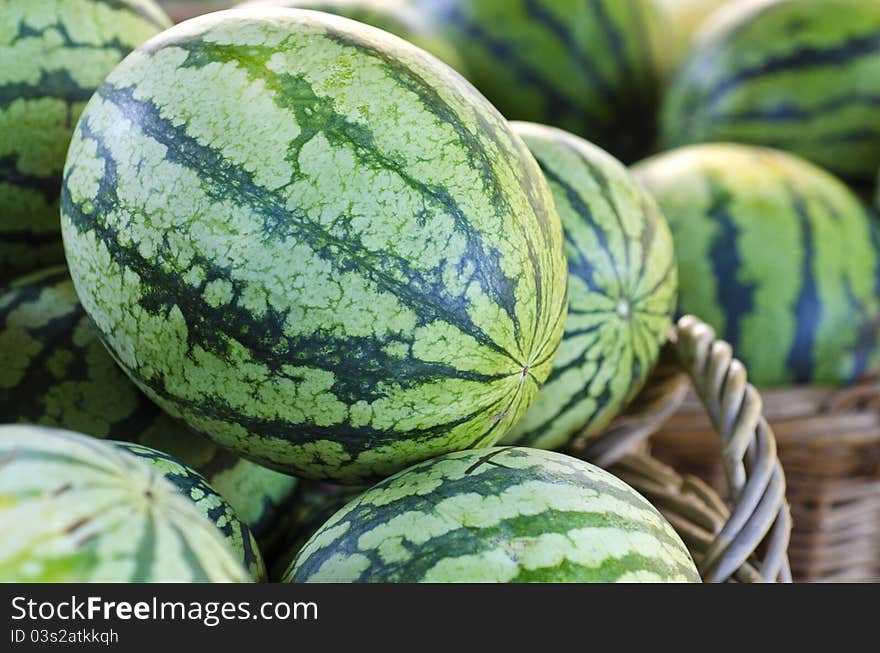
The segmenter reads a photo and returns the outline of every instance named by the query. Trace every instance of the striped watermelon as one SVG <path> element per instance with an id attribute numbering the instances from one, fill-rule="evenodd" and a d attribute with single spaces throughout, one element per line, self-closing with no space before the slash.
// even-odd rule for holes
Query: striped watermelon
<path id="1" fill-rule="evenodd" d="M 145 462 L 109 444 L 71 432 L 32 426 L 7 425 L 0 428 L 0 582 L 248 582 L 249 576 L 221 533 L 170 483 Z"/>
<path id="2" fill-rule="evenodd" d="M 0 423 L 31 423 L 68 429 L 103 438 L 131 440 L 168 453 L 195 468 L 233 505 L 237 514 L 262 538 L 292 495 L 297 481 L 293 478 L 243 460 L 190 431 L 164 413 L 132 384 L 107 352 L 79 303 L 66 268 L 57 267 L 34 273 L 15 281 L 0 292 Z"/>
<path id="3" fill-rule="evenodd" d="M 309 540 L 285 576 L 291 582 L 700 582 L 691 556 L 674 530 L 649 502 L 616 477 L 588 463 L 558 453 L 524 448 L 500 447 L 449 454 L 415 466 L 381 482 L 341 509 Z"/>
<path id="4" fill-rule="evenodd" d="M 248 526 L 238 518 L 232 506 L 210 486 L 205 478 L 173 457 L 140 444 L 116 441 L 115 445 L 132 454 L 150 463 L 164 478 L 168 480 L 185 496 L 193 501 L 201 514 L 217 527 L 226 538 L 231 547 L 255 581 L 265 580 L 266 571 L 264 562 L 256 541 Z"/>
<path id="5" fill-rule="evenodd" d="M 494 103 L 507 118 L 554 125 L 585 137 L 624 160 L 631 161 L 652 149 L 656 135 L 655 117 L 660 102 L 662 70 L 659 53 L 669 48 L 669 35 L 652 0 L 445 0 L 410 0 L 460 53 L 472 82 Z"/>
<path id="6" fill-rule="evenodd" d="M 735 3 L 714 15 L 698 37 L 699 41 L 671 86 L 663 108 L 663 138 L 668 147 L 702 142 L 725 141 L 759 145 L 787 150 L 820 165 L 854 183 L 872 184 L 880 159 L 880 3 L 873 0 L 767 0 Z"/>
<path id="7" fill-rule="evenodd" d="M 418 10 L 409 0 L 252 0 L 241 5 L 242 7 L 257 6 L 269 6 L 317 10 L 345 17 L 384 30 L 402 38 L 430 52 L 462 74 L 465 70 L 464 62 L 455 49 L 434 31 L 427 18 L 427 14 Z"/>
<path id="8" fill-rule="evenodd" d="M 128 52 L 169 25 L 168 19 L 151 0 L 4 0 L 0 5 L 0 279 L 63 260 L 58 218 L 62 168 L 76 119 L 87 101 L 104 78 Z"/>
<path id="9" fill-rule="evenodd" d="M 280 581 L 306 542 L 330 517 L 347 503 L 367 489 L 366 487 L 356 487 L 332 484 L 316 481 L 303 480 L 297 487 L 296 496 L 290 507 L 276 523 L 274 533 L 275 537 L 271 549 L 264 549 L 270 578 L 273 582 Z"/>
<path id="10" fill-rule="evenodd" d="M 563 339 L 549 379 L 527 413 L 502 442 L 544 448 L 558 448 L 576 436 L 588 437 L 602 430 L 637 393 L 655 363 L 670 328 L 675 309 L 677 288 L 676 267 L 669 227 L 653 199 L 617 160 L 584 140 L 554 128 L 527 123 L 514 123 L 514 129 L 526 142 L 549 181 L 562 222 L 569 269 L 569 307 Z"/>
<path id="11" fill-rule="evenodd" d="M 325 13 L 253 7 L 211 14 L 179 25 L 145 44 L 114 71 L 86 108 L 69 152 L 62 198 L 63 234 L 72 276 L 85 309 L 126 371 L 161 407 L 222 444 L 264 465 L 308 477 L 358 484 L 444 452 L 493 443 L 520 417 L 547 377 L 562 334 L 567 283 L 560 224 L 547 183 L 526 147 L 489 103 L 453 71 L 423 51 L 384 32 Z"/>
<path id="12" fill-rule="evenodd" d="M 658 156 L 635 167 L 636 173 L 654 193 L 670 223 L 678 255 L 681 310 L 701 317 L 734 347 L 735 353 L 748 367 L 751 382 L 764 387 L 809 383 L 834 384 L 852 381 L 879 364 L 878 333 L 880 326 L 880 272 L 877 230 L 858 198 L 835 177 L 804 161 L 784 153 L 756 147 L 724 144 L 692 146 Z"/>

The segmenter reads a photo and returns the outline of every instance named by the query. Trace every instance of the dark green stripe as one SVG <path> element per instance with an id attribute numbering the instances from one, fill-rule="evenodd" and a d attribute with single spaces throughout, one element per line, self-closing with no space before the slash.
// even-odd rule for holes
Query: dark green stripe
<path id="1" fill-rule="evenodd" d="M 579 148 L 571 148 L 580 162 L 589 172 L 591 178 L 596 181 L 601 194 L 617 224 L 617 230 L 627 244 L 630 240 L 628 236 L 621 217 L 621 209 L 612 189 L 611 184 L 604 170 L 588 155 Z M 632 268 L 630 251 L 628 246 L 623 246 L 624 269 L 631 270 Z M 617 277 L 622 292 L 626 292 L 622 278 L 618 273 Z"/>
<path id="2" fill-rule="evenodd" d="M 672 536 L 658 529 L 647 531 L 644 524 L 619 517 L 611 513 L 577 512 L 548 509 L 536 515 L 518 515 L 501 521 L 496 525 L 481 528 L 461 527 L 434 538 L 419 546 L 406 540 L 401 544 L 413 554 L 411 558 L 402 562 L 385 563 L 377 549 L 363 550 L 357 545 L 361 536 L 400 513 L 385 514 L 373 508 L 377 513 L 361 514 L 360 506 L 348 514 L 339 524 L 347 522 L 352 526 L 347 533 L 327 547 L 317 550 L 299 563 L 296 579 L 303 580 L 315 573 L 328 558 L 337 555 L 364 555 L 370 559 L 371 565 L 360 578 L 359 582 L 383 581 L 416 582 L 423 579 L 426 573 L 443 559 L 479 554 L 495 547 L 497 543 L 515 538 L 535 538 L 549 534 L 565 534 L 572 530 L 586 528 L 612 528 L 631 533 L 648 532 L 660 542 L 672 548 L 681 547 Z M 661 573 L 675 573 L 665 564 Z M 500 494 L 501 490 L 494 490 L 493 495 Z M 407 500 L 407 512 L 412 509 Z M 503 473 L 506 468 L 499 468 L 499 473 Z"/>
<path id="3" fill-rule="evenodd" d="M 83 136 L 97 142 L 98 154 L 105 159 L 105 173 L 94 211 L 88 216 L 70 202 L 65 187 L 62 200 L 65 216 L 81 231 L 93 231 L 105 243 L 117 263 L 138 273 L 147 290 L 140 304 L 155 314 L 176 304 L 187 319 L 190 341 L 224 355 L 228 344 L 217 334 L 225 333 L 248 347 L 259 361 L 277 372 L 283 366 L 294 364 L 330 370 L 337 373 L 334 391 L 350 404 L 380 396 L 377 381 L 386 379 L 389 368 L 394 370 L 394 380 L 402 387 L 410 387 L 442 377 L 488 382 L 504 378 L 508 374 L 486 375 L 459 370 L 448 365 L 424 362 L 413 359 L 392 359 L 382 349 L 396 340 L 348 336 L 340 338 L 318 333 L 300 337 L 284 336 L 285 316 L 269 309 L 263 318 L 258 319 L 250 312 L 232 304 L 216 309 L 205 303 L 200 290 L 181 283 L 178 273 L 165 272 L 141 256 L 136 246 L 120 247 L 114 229 L 98 224 L 98 216 L 105 214 L 118 200 L 115 196 L 115 165 L 100 136 L 92 131 L 85 120 L 81 125 Z M 434 315 L 424 316 L 435 307 L 430 302 L 408 291 L 406 296 L 423 305 L 422 317 L 427 322 L 446 317 L 438 308 Z M 208 280 L 226 277 L 226 271 L 204 258 L 198 257 L 192 262 L 206 269 Z M 241 284 L 232 281 L 235 297 L 241 293 Z M 413 342 L 398 340 L 410 348 Z M 357 249 L 350 242 L 345 248 Z"/>
<path id="4" fill-rule="evenodd" d="M 59 200 L 62 176 L 60 169 L 47 176 L 40 176 L 21 172 L 18 166 L 18 155 L 8 155 L 0 157 L 0 183 L 7 183 L 13 186 L 34 191 L 42 197 L 47 204 L 52 205 Z M 0 232 L 15 236 L 16 235 L 35 233 L 27 229 L 13 231 L 8 229 Z M 53 240 L 57 240 L 61 237 L 56 233 L 46 234 Z"/>
<path id="5" fill-rule="evenodd" d="M 719 179 L 709 177 L 708 186 L 712 199 L 706 215 L 717 224 L 718 230 L 710 246 L 709 257 L 715 281 L 715 289 L 718 305 L 724 308 L 725 324 L 721 337 L 725 340 L 736 350 L 740 343 L 741 321 L 754 310 L 754 295 L 757 285 L 744 283 L 738 278 L 744 263 L 739 251 L 739 228 L 729 209 L 730 205 L 734 198 Z"/>
<path id="6" fill-rule="evenodd" d="M 606 232 L 597 224 L 590 208 L 586 203 L 580 193 L 564 180 L 543 161 L 539 159 L 545 175 L 550 183 L 556 185 L 564 193 L 571 208 L 593 231 L 613 273 L 620 289 L 623 285 L 616 259 L 611 251 Z M 601 287 L 595 278 L 595 265 L 586 255 L 572 235 L 571 230 L 563 228 L 563 236 L 565 241 L 571 248 L 566 252 L 568 261 L 568 273 L 577 277 L 585 283 L 590 291 L 603 295 L 608 295 L 607 290 Z"/>
<path id="7" fill-rule="evenodd" d="M 445 188 L 428 184 L 411 176 L 402 162 L 381 153 L 369 128 L 365 125 L 352 123 L 334 110 L 332 99 L 318 96 L 303 77 L 273 73 L 263 65 L 278 50 L 274 48 L 210 43 L 182 39 L 174 45 L 188 51 L 188 58 L 182 65 L 189 68 L 200 68 L 210 63 L 236 61 L 252 80 L 259 80 L 275 93 L 274 100 L 279 107 L 293 112 L 302 131 L 292 144 L 288 159 L 295 163 L 299 149 L 317 133 L 321 133 L 332 143 L 344 143 L 351 146 L 354 156 L 366 167 L 393 172 L 405 183 L 431 203 L 440 207 L 453 218 L 458 232 L 465 237 L 467 253 L 460 266 L 471 265 L 483 291 L 508 314 L 518 335 L 519 325 L 516 309 L 516 279 L 507 279 L 501 269 L 500 252 L 482 241 L 482 234 L 474 228 L 463 210 Z M 337 44 L 357 50 L 360 54 L 381 60 L 385 71 L 402 87 L 413 93 L 425 108 L 440 122 L 453 128 L 463 149 L 467 152 L 469 164 L 478 172 L 493 206 L 500 212 L 512 213 L 481 138 L 491 138 L 502 151 L 510 148 L 512 143 L 499 140 L 496 128 L 483 130 L 479 136 L 470 132 L 430 83 L 392 57 L 349 34 L 331 33 L 327 37 Z M 441 270 L 437 270 L 432 280 L 425 279 L 429 296 L 440 297 L 460 312 L 461 297 L 446 297 Z M 404 270 L 408 279 L 415 278 L 412 272 Z"/>
<path id="8" fill-rule="evenodd" d="M 18 22 L 18 32 L 13 43 L 14 48 L 15 41 L 30 38 L 43 40 L 49 30 L 59 33 L 61 37 L 61 42 L 64 49 L 85 49 L 92 50 L 99 49 L 116 51 L 118 55 L 117 60 L 121 60 L 132 51 L 134 44 L 125 44 L 116 37 L 96 44 L 92 43 L 77 42 L 68 31 L 68 26 L 62 22 L 50 23 L 39 29 L 33 27 L 23 21 Z M 133 12 L 148 19 L 149 23 L 160 30 L 166 29 L 168 25 L 163 25 L 150 19 L 141 12 Z M 122 5 L 128 12 L 132 13 L 132 6 Z M 106 0 L 106 4 L 114 0 Z"/>
<path id="9" fill-rule="evenodd" d="M 468 42 L 479 46 L 486 50 L 490 58 L 503 63 L 518 84 L 536 89 L 546 101 L 548 123 L 557 124 L 569 117 L 576 117 L 578 122 L 583 122 L 599 129 L 610 129 L 608 121 L 572 98 L 566 97 L 564 90 L 556 87 L 547 81 L 544 72 L 523 57 L 522 49 L 518 43 L 505 41 L 503 38 L 494 36 L 486 29 L 470 19 L 451 3 L 443 3 L 436 9 L 449 24 L 460 30 Z M 512 115 L 508 118 L 517 118 Z"/>
<path id="10" fill-rule="evenodd" d="M 682 576 L 693 581 L 700 580 L 691 566 L 682 564 L 672 564 L 668 561 L 657 557 L 651 557 L 630 553 L 620 558 L 608 558 L 596 567 L 586 567 L 566 559 L 558 566 L 552 569 L 522 570 L 510 583 L 588 582 L 599 582 L 610 583 L 617 582 L 628 573 L 639 571 L 649 571 L 657 574 L 662 578 L 669 579 Z"/>
<path id="11" fill-rule="evenodd" d="M 753 107 L 736 111 L 712 114 L 711 119 L 712 123 L 744 123 L 753 121 L 763 123 L 804 122 L 819 119 L 834 120 L 833 113 L 859 106 L 874 108 L 880 107 L 880 94 L 857 90 L 823 100 L 816 104 L 808 106 L 800 105 L 791 100 L 787 100 L 773 106 L 761 107 Z"/>
<path id="12" fill-rule="evenodd" d="M 447 436 L 451 430 L 466 423 L 471 422 L 495 409 L 495 405 L 487 405 L 474 412 L 431 427 L 405 431 L 381 430 L 366 426 L 354 427 L 346 423 L 330 426 L 295 424 L 285 421 L 242 416 L 238 410 L 230 407 L 217 398 L 202 398 L 197 402 L 169 394 L 132 370 L 128 370 L 130 377 L 143 388 L 147 388 L 168 406 L 173 406 L 197 416 L 231 424 L 238 424 L 251 433 L 269 434 L 295 445 L 307 444 L 319 440 L 329 440 L 341 445 L 352 458 L 363 451 L 390 444 L 409 442 L 415 444 L 435 442 L 438 437 Z M 259 459 L 259 463 L 273 470 L 278 466 L 271 461 Z M 497 427 L 493 423 L 484 430 L 484 434 Z"/>
<path id="13" fill-rule="evenodd" d="M 822 320 L 823 308 L 819 295 L 815 271 L 815 245 L 813 237 L 811 220 L 805 199 L 791 185 L 788 190 L 791 195 L 793 209 L 799 225 L 802 250 L 801 273 L 802 283 L 794 308 L 795 335 L 786 360 L 786 365 L 792 373 L 792 379 L 796 384 L 808 383 L 813 379 L 815 348 L 818 327 Z"/>
<path id="14" fill-rule="evenodd" d="M 827 66 L 845 66 L 854 60 L 864 56 L 875 56 L 880 47 L 880 33 L 871 33 L 866 35 L 854 37 L 841 42 L 828 45 L 824 47 L 814 46 L 804 46 L 787 53 L 767 58 L 756 65 L 744 67 L 720 80 L 712 87 L 702 94 L 701 101 L 704 107 L 710 107 L 720 102 L 724 97 L 752 79 L 764 78 L 773 74 L 802 70 L 814 67 Z"/>
<path id="15" fill-rule="evenodd" d="M 450 297 L 442 281 L 442 269 L 434 271 L 428 278 L 410 267 L 409 262 L 386 251 L 370 252 L 353 235 L 343 238 L 332 235 L 302 214 L 291 214 L 283 199 L 255 183 L 251 174 L 229 163 L 216 151 L 199 143 L 185 133 L 185 127 L 175 127 L 161 116 L 158 109 L 152 102 L 135 100 L 132 89 L 119 89 L 105 84 L 99 91 L 101 97 L 111 102 L 148 136 L 168 148 L 167 159 L 196 172 L 205 180 L 207 193 L 214 200 L 227 199 L 251 208 L 264 217 L 268 231 L 284 226 L 285 236 L 310 245 L 313 251 L 340 271 L 355 270 L 382 289 L 391 292 L 417 314 L 423 324 L 439 320 L 454 326 L 483 345 L 516 361 L 517 357 L 505 350 L 474 324 L 467 312 L 466 297 Z M 226 272 L 206 260 L 193 261 L 207 267 L 210 278 L 227 278 L 233 285 L 235 294 L 241 291 L 240 285 L 228 278 Z M 162 274 L 149 262 L 144 261 L 146 278 Z M 80 124 L 84 136 L 100 142 L 100 138 L 90 130 L 85 122 Z M 79 230 L 87 230 L 92 223 L 76 224 Z M 155 288 L 173 288 L 175 284 L 160 283 Z M 102 155 L 110 159 L 106 148 L 102 148 Z M 166 298 L 157 297 L 161 303 Z"/>
<path id="16" fill-rule="evenodd" d="M 655 284 L 642 293 L 634 296 L 630 300 L 631 305 L 636 307 L 657 293 L 661 287 L 668 285 L 671 277 L 677 269 L 677 263 L 675 257 L 671 257 L 663 274 Z M 647 315 L 651 315 L 653 313 L 643 310 L 641 311 Z"/>
<path id="17" fill-rule="evenodd" d="M 599 389 L 595 387 L 595 380 L 591 380 L 570 397 L 566 403 L 557 407 L 556 412 L 549 416 L 539 424 L 518 436 L 516 440 L 518 445 L 527 446 L 533 445 L 546 435 L 546 430 L 558 419 L 572 410 L 584 400 L 592 398 L 595 402 L 593 410 L 581 420 L 584 426 L 591 425 L 599 414 L 608 408 L 609 403 L 614 397 L 610 384 L 616 379 L 612 378 Z M 589 363 L 593 364 L 599 369 L 605 366 L 607 360 L 612 357 L 619 360 L 622 342 L 618 340 L 616 344 L 616 351 L 591 359 L 590 355 L 595 353 L 588 349 L 564 366 L 554 366 L 551 376 L 547 383 L 552 382 L 571 369 L 580 368 Z"/>
<path id="18" fill-rule="evenodd" d="M 621 110 L 626 103 L 625 98 L 618 96 L 611 84 L 603 75 L 597 64 L 594 52 L 584 50 L 572 28 L 578 27 L 571 21 L 563 22 L 548 9 L 546 0 L 524 0 L 524 13 L 533 23 L 545 28 L 563 44 L 568 53 L 577 64 L 584 77 L 598 97 L 602 104 L 610 110 L 614 108 Z M 608 29 L 615 27 L 607 20 L 601 0 L 591 0 L 589 4 L 592 13 L 600 22 L 606 35 L 612 40 L 612 32 Z M 614 56 L 620 66 L 619 52 L 613 52 Z M 620 36 L 615 30 L 614 35 Z"/>
<path id="19" fill-rule="evenodd" d="M 65 102 L 69 105 L 75 102 L 85 102 L 90 99 L 95 89 L 81 87 L 73 79 L 68 70 L 43 70 L 37 84 L 23 83 L 14 83 L 0 84 L 0 110 L 6 109 L 15 101 L 31 101 L 47 99 L 54 99 Z M 73 128 L 73 120 L 72 117 L 69 121 L 69 129 Z"/>

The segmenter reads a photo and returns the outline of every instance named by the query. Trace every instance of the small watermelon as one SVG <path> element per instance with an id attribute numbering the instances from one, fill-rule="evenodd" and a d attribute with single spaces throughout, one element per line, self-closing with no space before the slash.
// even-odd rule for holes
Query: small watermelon
<path id="1" fill-rule="evenodd" d="M 0 281 L 20 273 L 64 260 L 58 219 L 62 170 L 67 150 L 77 118 L 96 88 L 119 61 L 134 48 L 170 25 L 170 21 L 152 0 L 4 0 L 0 5 Z"/>
<path id="2" fill-rule="evenodd" d="M 513 447 L 500 447 L 449 454 L 417 465 L 377 484 L 341 509 L 307 542 L 284 579 L 293 582 L 699 582 L 699 576 L 690 555 L 676 532 L 652 505 L 622 481 L 589 463 L 555 452 Z"/>
<path id="3" fill-rule="evenodd" d="M 149 462 L 162 476 L 168 480 L 185 496 L 194 502 L 200 513 L 218 528 L 226 539 L 254 580 L 259 581 L 266 579 L 266 571 L 264 562 L 256 541 L 248 526 L 239 519 L 231 505 L 211 487 L 206 479 L 195 471 L 174 458 L 156 450 L 134 443 L 117 441 L 112 444 Z"/>
<path id="4" fill-rule="evenodd" d="M 346 504 L 368 488 L 331 484 L 319 481 L 303 480 L 297 487 L 296 495 L 290 507 L 275 525 L 272 549 L 265 549 L 270 581 L 280 581 L 304 545 L 317 530 L 335 513 Z"/>
<path id="5" fill-rule="evenodd" d="M 241 7 L 260 6 L 270 6 L 316 10 L 342 16 L 381 29 L 404 39 L 432 53 L 460 73 L 465 73 L 465 64 L 456 50 L 433 30 L 426 13 L 418 10 L 409 0 L 254 0 L 242 4 Z"/>
<path id="6" fill-rule="evenodd" d="M 877 107 L 880 96 L 880 2 L 861 0 L 767 0 L 735 3 L 714 15 L 697 36 L 699 46 L 694 48 L 670 88 L 663 109 L 663 138 L 667 147 L 697 143 L 727 141 L 782 149 L 801 156 L 854 183 L 870 185 L 880 163 L 880 112 Z"/>
<path id="7" fill-rule="evenodd" d="M 176 26 L 138 49 L 112 73 L 83 112 L 67 161 L 62 203 L 64 241 L 76 290 L 102 338 L 138 385 L 168 412 L 220 443 L 257 462 L 301 476 L 360 485 L 444 452 L 494 443 L 518 420 L 547 377 L 562 334 L 567 280 L 560 225 L 549 187 L 525 145 L 496 110 L 457 73 L 417 47 L 372 27 L 321 12 L 258 7 L 209 14 Z"/>
<path id="8" fill-rule="evenodd" d="M 261 538 L 294 491 L 296 479 L 243 460 L 208 440 L 191 432 L 182 424 L 166 415 L 129 380 L 108 353 L 78 300 L 66 268 L 62 266 L 36 272 L 16 280 L 0 291 L 0 423 L 30 423 L 67 429 L 102 438 L 132 440 L 167 453 L 199 471 Z"/>
<path id="9" fill-rule="evenodd" d="M 0 427 L 0 582 L 248 582 L 249 576 L 224 536 L 175 487 L 146 462 L 110 444 L 81 434 L 35 426 L 6 425 Z"/>
<path id="10" fill-rule="evenodd" d="M 762 388 L 798 384 L 839 384 L 853 381 L 880 363 L 880 270 L 877 230 L 860 201 L 840 180 L 809 163 L 786 153 L 750 146 L 718 144 L 692 146 L 654 157 L 634 168 L 637 175 L 654 194 L 671 224 L 679 266 L 681 312 L 694 314 L 712 325 L 746 365 L 751 381 Z"/>
<path id="11" fill-rule="evenodd" d="M 656 137 L 656 116 L 659 108 L 663 73 L 659 53 L 669 48 L 668 33 L 652 0 L 444 0 L 408 0 L 427 16 L 441 37 L 453 45 L 463 60 L 469 78 L 507 118 L 553 125 L 585 137 L 620 158 L 630 162 L 652 150 Z"/>
<path id="12" fill-rule="evenodd" d="M 542 448 L 556 448 L 568 443 L 573 436 L 588 437 L 602 430 L 639 391 L 655 363 L 670 328 L 677 298 L 676 266 L 670 230 L 654 199 L 633 179 L 625 167 L 607 153 L 577 137 L 554 128 L 526 123 L 513 123 L 513 127 L 529 147 L 549 181 L 562 222 L 569 269 L 569 305 L 563 339 L 549 379 L 523 418 L 502 442 Z"/>

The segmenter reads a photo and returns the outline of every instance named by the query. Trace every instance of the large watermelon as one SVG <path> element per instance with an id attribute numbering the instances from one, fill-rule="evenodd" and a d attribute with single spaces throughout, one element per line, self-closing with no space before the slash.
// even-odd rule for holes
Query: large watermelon
<path id="1" fill-rule="evenodd" d="M 670 230 L 654 199 L 633 179 L 625 167 L 607 153 L 577 137 L 557 129 L 528 123 L 514 123 L 514 129 L 526 142 L 549 181 L 562 222 L 569 269 L 569 306 L 564 335 L 549 379 L 524 417 L 504 439 L 504 443 L 549 448 L 564 446 L 573 436 L 588 437 L 602 430 L 637 393 L 655 363 L 670 328 L 677 297 L 676 266 Z"/>
<path id="2" fill-rule="evenodd" d="M 211 485 L 232 504 L 237 514 L 262 538 L 294 490 L 296 479 L 242 459 L 189 430 L 165 414 L 130 382 L 101 344 L 98 334 L 81 307 L 65 267 L 57 267 L 34 273 L 13 282 L 0 292 L 0 423 L 30 423 L 64 428 L 103 438 L 132 440 L 170 454 L 207 477 Z"/>
<path id="3" fill-rule="evenodd" d="M 408 0 L 425 13 L 442 37 L 454 45 L 463 60 L 470 79 L 508 119 L 525 120 L 556 126 L 585 137 L 624 160 L 631 161 L 647 153 L 654 145 L 663 71 L 659 54 L 669 46 L 668 33 L 652 0 L 444 0 Z"/>
<path id="4" fill-rule="evenodd" d="M 657 198 L 672 228 L 679 266 L 681 311 L 694 314 L 711 324 L 746 365 L 752 382 L 762 387 L 815 383 L 842 383 L 852 381 L 879 364 L 878 335 L 880 328 L 880 275 L 877 230 L 857 197 L 838 179 L 807 162 L 778 151 L 740 145 L 700 145 L 665 153 L 638 165 L 635 171 Z"/>
<path id="5" fill-rule="evenodd" d="M 669 523 L 643 497 L 614 476 L 590 464 L 558 453 L 524 448 L 502 447 L 449 454 L 417 465 L 378 484 L 338 511 L 306 544 L 285 577 L 290 582 L 699 582 L 699 577 L 689 553 Z"/>
<path id="6" fill-rule="evenodd" d="M 246 582 L 250 578 L 226 539 L 177 488 L 144 461 L 108 443 L 66 431 L 30 426 L 7 425 L 0 428 L 0 582 Z"/>
<path id="7" fill-rule="evenodd" d="M 254 6 L 269 6 L 317 10 L 342 16 L 384 30 L 402 38 L 430 52 L 459 72 L 464 73 L 466 69 L 463 60 L 455 49 L 433 29 L 426 13 L 417 9 L 409 0 L 252 0 L 242 4 L 243 7 Z"/>
<path id="8" fill-rule="evenodd" d="M 136 443 L 116 441 L 116 446 L 149 462 L 162 476 L 168 480 L 185 496 L 194 502 L 200 513 L 219 529 L 254 580 L 258 581 L 265 580 L 266 571 L 264 562 L 256 541 L 248 526 L 238 518 L 232 506 L 212 488 L 206 479 L 197 472 L 176 459 L 164 453 Z"/>
<path id="9" fill-rule="evenodd" d="M 526 147 L 495 109 L 454 71 L 421 50 L 380 30 L 324 13 L 288 9 L 252 8 L 214 13 L 182 24 L 143 45 L 114 71 L 84 111 L 68 156 L 62 202 L 64 240 L 73 278 L 84 307 L 129 375 L 163 408 L 219 442 L 259 462 L 303 476 L 357 484 L 444 452 L 493 443 L 522 415 L 548 374 L 563 331 L 567 279 L 560 224 L 547 183 Z"/>
<path id="10" fill-rule="evenodd" d="M 4 0 L 0 5 L 0 279 L 63 260 L 59 223 L 59 202 L 62 170 L 68 145 L 78 116 L 87 101 L 104 78 L 129 51 L 170 25 L 169 20 L 151 0 Z"/>
<path id="11" fill-rule="evenodd" d="M 854 183 L 871 184 L 880 164 L 880 3 L 873 0 L 780 0 L 736 3 L 716 13 L 697 37 L 699 42 L 676 77 L 665 100 L 663 112 L 663 135 L 666 146 L 718 141 L 753 144 L 787 150 L 818 164 Z"/>

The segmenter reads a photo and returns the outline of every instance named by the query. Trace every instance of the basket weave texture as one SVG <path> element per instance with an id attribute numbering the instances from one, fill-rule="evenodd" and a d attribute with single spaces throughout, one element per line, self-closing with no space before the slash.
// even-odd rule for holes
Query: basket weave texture
<path id="1" fill-rule="evenodd" d="M 680 319 L 645 389 L 622 416 L 595 442 L 575 442 L 569 452 L 608 468 L 648 498 L 672 523 L 693 555 L 704 582 L 791 582 L 788 554 L 792 518 L 786 500 L 786 478 L 778 457 L 774 433 L 764 416 L 761 395 L 748 383 L 745 367 L 733 357 L 730 345 L 716 338 L 711 328 L 691 315 Z M 711 457 L 700 458 L 719 470 L 719 492 L 696 476 L 661 463 L 645 445 L 646 439 L 677 414 L 691 386 L 693 415 L 702 419 L 712 447 Z"/>
<path id="2" fill-rule="evenodd" d="M 793 522 L 793 530 L 789 553 L 795 580 L 807 582 L 880 582 L 880 382 L 872 380 L 844 389 L 805 387 L 762 392 L 765 414 L 775 431 L 780 457 L 786 472 Z M 723 487 L 723 469 L 718 463 L 717 441 L 695 395 L 688 395 L 673 416 L 664 422 L 652 440 L 652 451 L 660 460 L 698 476 L 716 488 Z"/>

